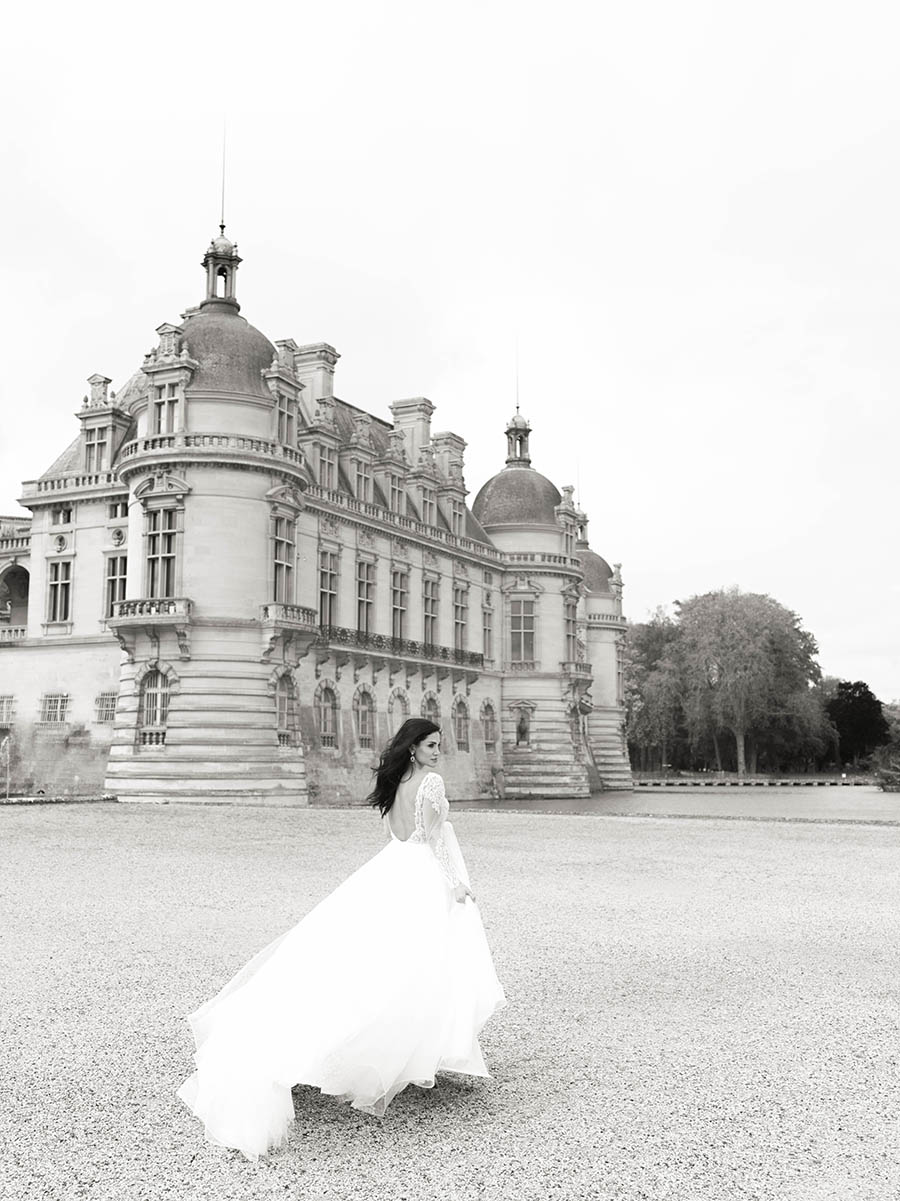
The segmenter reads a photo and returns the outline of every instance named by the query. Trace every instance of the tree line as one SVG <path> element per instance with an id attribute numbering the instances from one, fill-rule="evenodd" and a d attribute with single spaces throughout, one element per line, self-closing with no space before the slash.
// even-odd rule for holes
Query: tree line
<path id="1" fill-rule="evenodd" d="M 659 608 L 649 621 L 630 626 L 625 645 L 626 732 L 634 770 L 720 770 L 748 774 L 835 770 L 848 765 L 858 768 L 900 758 L 900 708 L 882 705 L 864 682 L 823 677 L 816 659 L 818 649 L 814 636 L 802 627 L 798 616 L 767 595 L 732 589 L 703 594 L 675 604 L 674 617 Z"/>

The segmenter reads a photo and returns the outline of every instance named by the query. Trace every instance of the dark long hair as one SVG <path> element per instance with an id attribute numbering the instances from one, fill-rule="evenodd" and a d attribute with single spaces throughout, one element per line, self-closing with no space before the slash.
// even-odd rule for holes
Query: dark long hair
<path id="1" fill-rule="evenodd" d="M 433 722 L 423 718 L 408 718 L 402 725 L 381 754 L 378 766 L 375 770 L 376 778 L 373 790 L 366 799 L 372 806 L 380 809 L 383 817 L 393 805 L 398 785 L 410 766 L 410 750 L 431 734 L 440 732 L 440 727 Z"/>

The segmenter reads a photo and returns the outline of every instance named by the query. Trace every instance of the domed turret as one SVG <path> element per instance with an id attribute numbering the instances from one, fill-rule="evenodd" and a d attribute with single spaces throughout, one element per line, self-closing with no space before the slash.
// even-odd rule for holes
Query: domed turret
<path id="1" fill-rule="evenodd" d="M 561 500 L 561 493 L 551 481 L 531 467 L 528 443 L 531 427 L 517 409 L 506 428 L 508 447 L 506 467 L 483 485 L 475 499 L 472 510 L 477 521 L 489 532 L 491 526 L 528 525 L 545 525 L 559 529 L 555 509 Z"/>

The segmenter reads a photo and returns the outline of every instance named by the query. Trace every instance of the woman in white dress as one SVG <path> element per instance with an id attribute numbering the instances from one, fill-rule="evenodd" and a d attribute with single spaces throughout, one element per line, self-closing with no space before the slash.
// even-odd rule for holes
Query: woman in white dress
<path id="1" fill-rule="evenodd" d="M 177 1093 L 202 1122 L 209 1142 L 239 1149 L 251 1160 L 284 1142 L 294 1116 L 291 1087 L 308 1084 L 381 1117 L 394 1097 L 409 1084 L 432 1088 L 438 1070 L 488 1077 L 477 1036 L 485 1023 L 506 1001 L 494 968 L 466 869 L 450 822 L 443 780 L 435 770 L 440 746 L 440 728 L 425 719 L 407 719 L 381 756 L 369 802 L 380 810 L 391 841 L 297 924 L 257 954 L 219 993 L 188 1018 L 196 1041 L 195 1070 Z"/>

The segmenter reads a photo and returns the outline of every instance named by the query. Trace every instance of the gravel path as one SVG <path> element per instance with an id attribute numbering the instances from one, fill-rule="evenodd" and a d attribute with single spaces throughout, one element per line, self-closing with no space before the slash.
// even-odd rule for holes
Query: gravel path
<path id="1" fill-rule="evenodd" d="M 889 826 L 459 812 L 454 819 L 510 1006 L 491 1021 L 482 1038 L 492 1080 L 445 1076 L 430 1093 L 409 1088 L 378 1121 L 304 1088 L 295 1092 L 296 1122 L 288 1147 L 256 1165 L 204 1142 L 200 1126 L 174 1095 L 191 1066 L 192 1042 L 183 1018 L 268 940 L 287 928 L 384 843 L 372 812 L 98 804 L 0 811 L 0 1053 L 4 1084 L 0 1141 L 7 1149 L 0 1199 L 246 1201 L 278 1198 L 440 1201 L 618 1198 L 634 1201 L 893 1201 L 900 1196 L 898 1041 L 900 1034 L 900 829 Z"/>

